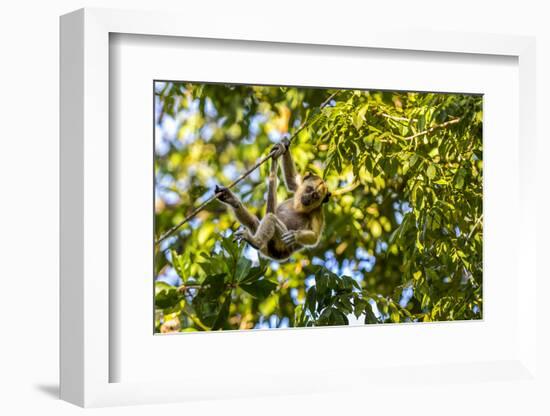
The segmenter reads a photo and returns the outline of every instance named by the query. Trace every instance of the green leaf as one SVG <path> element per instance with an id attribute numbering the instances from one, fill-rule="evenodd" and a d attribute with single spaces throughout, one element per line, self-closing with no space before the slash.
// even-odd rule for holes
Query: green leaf
<path id="1" fill-rule="evenodd" d="M 367 308 L 367 303 L 365 300 L 358 298 L 354 301 L 354 315 L 358 318 L 362 315 L 365 310 L 366 306 Z M 370 309 L 370 304 L 369 307 Z"/>
<path id="2" fill-rule="evenodd" d="M 427 169 L 427 171 L 426 173 L 428 177 L 430 180 L 434 178 L 436 175 L 436 169 L 434 164 L 430 164 Z"/>
<path id="3" fill-rule="evenodd" d="M 415 245 L 418 250 L 418 251 L 422 253 L 424 250 L 424 246 L 417 237 L 415 244 Z"/>
<path id="4" fill-rule="evenodd" d="M 386 299 L 381 298 L 383 299 L 379 299 L 377 303 L 378 310 L 384 315 L 388 315 L 389 310 L 388 309 L 388 304 L 386 300 Z"/>
<path id="5" fill-rule="evenodd" d="M 261 279 L 263 280 L 258 280 L 254 282 L 239 285 L 240 288 L 248 293 L 253 296 L 257 298 L 263 299 L 269 296 L 273 290 L 278 286 L 274 283 L 266 279 Z"/>
<path id="6" fill-rule="evenodd" d="M 305 307 L 308 309 L 312 316 L 315 316 L 316 304 L 316 290 L 315 286 L 312 286 L 308 291 L 306 295 Z"/>
<path id="7" fill-rule="evenodd" d="M 360 118 L 364 120 L 365 118 L 366 113 L 368 110 L 369 105 L 368 102 L 362 106 L 357 113 Z"/>
<path id="8" fill-rule="evenodd" d="M 237 263 L 237 266 L 235 274 L 235 278 L 236 282 L 240 282 L 244 280 L 248 275 L 250 271 L 252 264 L 252 262 L 248 259 L 244 257 L 240 257 Z"/>
<path id="9" fill-rule="evenodd" d="M 400 321 L 400 316 L 397 307 L 392 303 L 391 302 L 389 306 L 390 310 L 390 320 L 394 323 L 399 323 Z"/>
<path id="10" fill-rule="evenodd" d="M 216 298 L 220 296 L 224 292 L 226 288 L 225 279 L 226 273 L 219 273 L 221 274 L 210 275 L 206 277 L 202 284 L 201 289 L 206 295 L 212 298 Z"/>
<path id="11" fill-rule="evenodd" d="M 360 286 L 356 280 L 349 276 L 345 275 L 338 279 L 337 277 L 338 285 L 338 289 L 342 289 L 347 291 L 351 291 L 354 287 L 355 288 L 360 290 Z"/>
<path id="12" fill-rule="evenodd" d="M 455 188 L 460 189 L 462 189 L 464 185 L 465 181 L 465 177 L 467 173 L 465 169 L 461 168 L 460 168 L 457 173 L 455 181 Z"/>
<path id="13" fill-rule="evenodd" d="M 258 280 L 264 275 L 266 271 L 265 267 L 253 267 L 249 270 L 248 274 L 238 283 L 249 283 Z"/>
<path id="14" fill-rule="evenodd" d="M 382 142 L 379 137 L 377 137 L 374 142 L 374 149 L 377 153 L 381 153 L 380 152 L 382 148 Z"/>
<path id="15" fill-rule="evenodd" d="M 362 117 L 359 114 L 355 113 L 352 117 L 352 122 L 355 128 L 358 130 L 363 126 L 364 121 Z"/>
<path id="16" fill-rule="evenodd" d="M 372 157 L 367 156 L 365 159 L 365 166 L 367 170 L 369 173 L 373 173 L 373 167 L 374 169 L 373 162 L 374 162 Z"/>
<path id="17" fill-rule="evenodd" d="M 163 282 L 155 282 L 155 306 L 160 309 L 165 309 L 174 307 L 180 300 L 182 298 L 176 288 L 167 284 Z"/>
<path id="18" fill-rule="evenodd" d="M 180 278 L 185 281 L 186 275 L 185 277 L 184 262 L 182 256 L 178 255 L 176 251 L 174 250 L 170 250 L 171 255 L 172 263 L 176 272 Z"/>
<path id="19" fill-rule="evenodd" d="M 328 276 L 322 271 L 315 276 L 317 291 L 318 296 L 323 296 L 326 292 L 328 288 L 329 283 Z"/>
<path id="20" fill-rule="evenodd" d="M 418 130 L 419 132 L 424 131 L 425 127 L 425 120 L 426 122 L 425 115 L 423 114 L 418 117 Z"/>
<path id="21" fill-rule="evenodd" d="M 221 243 L 222 246 L 229 255 L 234 259 L 238 259 L 240 255 L 240 251 L 241 251 L 238 245 L 234 242 L 233 242 L 231 238 L 222 238 Z"/>
<path id="22" fill-rule="evenodd" d="M 325 326 L 330 325 L 331 318 L 333 310 L 332 308 L 328 307 L 327 306 L 322 312 L 317 321 L 317 324 L 321 326 Z"/>
<path id="23" fill-rule="evenodd" d="M 226 297 L 214 322 L 212 326 L 212 330 L 214 330 L 221 329 L 227 320 L 229 314 L 231 302 L 231 293 L 229 293 Z"/>
<path id="24" fill-rule="evenodd" d="M 349 325 L 349 322 L 347 317 L 342 311 L 333 308 L 331 312 L 330 318 L 329 321 L 331 325 Z"/>
<path id="25" fill-rule="evenodd" d="M 339 311 L 344 313 L 345 314 L 351 314 L 353 311 L 353 306 L 349 297 L 345 296 L 340 296 L 340 297 L 336 305 Z"/>
<path id="26" fill-rule="evenodd" d="M 161 292 L 164 291 L 168 291 L 172 289 L 174 289 L 174 287 L 162 281 L 158 281 L 156 282 L 155 283 L 155 295 L 157 295 Z"/>
<path id="27" fill-rule="evenodd" d="M 200 262 L 196 262 L 199 266 L 204 272 L 207 275 L 216 273 L 217 272 L 213 270 L 212 263 L 212 259 L 208 256 L 206 256 L 203 252 L 202 257 L 208 261 Z"/>
<path id="28" fill-rule="evenodd" d="M 304 317 L 305 319 L 304 313 L 304 309 L 302 305 L 297 305 L 294 311 L 294 326 L 297 327 L 304 326 Z"/>
<path id="29" fill-rule="evenodd" d="M 431 300 L 428 294 L 424 294 L 422 298 L 421 304 L 421 308 L 424 310 L 426 308 L 431 304 Z"/>
<path id="30" fill-rule="evenodd" d="M 390 244 L 394 244 L 397 240 L 399 236 L 401 229 L 402 228 L 398 226 L 392 233 L 388 241 Z"/>
<path id="31" fill-rule="evenodd" d="M 368 324 L 375 324 L 379 322 L 374 313 L 370 304 L 367 304 L 365 308 L 365 323 Z"/>

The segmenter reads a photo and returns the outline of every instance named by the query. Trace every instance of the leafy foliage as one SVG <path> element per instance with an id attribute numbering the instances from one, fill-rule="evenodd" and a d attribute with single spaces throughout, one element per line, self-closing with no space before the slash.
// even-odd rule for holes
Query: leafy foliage
<path id="1" fill-rule="evenodd" d="M 156 146 L 155 179 L 156 238 L 182 220 L 193 208 L 213 195 L 214 184 L 228 184 L 270 150 L 273 144 L 308 119 L 308 126 L 294 139 L 291 150 L 300 171 L 310 170 L 323 176 L 335 195 L 326 207 L 326 227 L 319 246 L 297 253 L 288 262 L 280 264 L 258 258 L 255 249 L 233 243 L 232 234 L 239 226 L 224 205 L 214 200 L 196 217 L 159 245 L 155 254 L 157 330 L 167 321 L 180 321 L 181 331 L 260 328 L 475 319 L 482 318 L 482 96 L 455 94 L 342 90 L 322 112 L 317 108 L 334 90 L 306 88 L 219 85 L 157 82 L 156 87 Z M 251 211 L 260 217 L 264 214 L 267 165 L 262 166 L 233 189 Z M 279 187 L 278 200 L 288 197 L 283 185 Z"/>

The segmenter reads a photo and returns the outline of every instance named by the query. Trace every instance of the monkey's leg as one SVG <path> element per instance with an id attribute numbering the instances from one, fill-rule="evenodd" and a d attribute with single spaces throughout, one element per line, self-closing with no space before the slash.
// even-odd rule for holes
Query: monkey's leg
<path id="1" fill-rule="evenodd" d="M 261 249 L 265 249 L 269 241 L 274 238 L 280 238 L 287 230 L 286 225 L 276 217 L 276 215 L 272 213 L 267 213 L 265 217 L 261 221 L 259 226 L 254 235 L 243 236 L 243 238 L 256 248 Z"/>

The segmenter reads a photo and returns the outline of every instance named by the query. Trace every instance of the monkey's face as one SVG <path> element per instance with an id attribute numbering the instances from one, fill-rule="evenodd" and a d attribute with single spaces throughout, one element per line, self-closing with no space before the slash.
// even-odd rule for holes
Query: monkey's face
<path id="1" fill-rule="evenodd" d="M 298 208 L 302 211 L 307 212 L 311 211 L 319 207 L 324 202 L 328 202 L 328 198 L 330 197 L 326 183 L 318 176 L 308 173 L 304 178 L 301 184 L 295 194 L 295 202 L 296 208 Z"/>

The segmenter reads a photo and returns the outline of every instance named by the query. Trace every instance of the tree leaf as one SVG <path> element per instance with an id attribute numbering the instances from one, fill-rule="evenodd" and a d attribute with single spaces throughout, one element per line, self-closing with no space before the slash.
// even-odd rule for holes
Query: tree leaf
<path id="1" fill-rule="evenodd" d="M 210 275 L 206 277 L 201 286 L 203 293 L 212 298 L 216 298 L 220 296 L 224 292 L 226 288 L 225 278 L 226 274 L 221 272 L 220 274 Z"/>
<path id="2" fill-rule="evenodd" d="M 273 290 L 277 287 L 277 284 L 270 281 L 266 279 L 261 279 L 263 280 L 258 280 L 254 282 L 239 285 L 240 288 L 255 297 L 261 299 L 268 297 Z"/>
<path id="3" fill-rule="evenodd" d="M 248 259 L 244 257 L 240 257 L 237 263 L 237 265 L 235 275 L 235 280 L 236 282 L 240 282 L 244 280 L 249 274 L 252 264 L 252 262 Z"/>
<path id="4" fill-rule="evenodd" d="M 231 293 L 229 293 L 226 297 L 223 303 L 213 324 L 212 325 L 212 330 L 214 330 L 221 329 L 227 320 L 229 315 L 230 308 L 231 302 Z"/>
<path id="5" fill-rule="evenodd" d="M 362 315 L 365 310 L 366 306 L 367 308 L 367 303 L 365 300 L 358 298 L 354 301 L 354 315 L 358 318 Z"/>
<path id="6" fill-rule="evenodd" d="M 337 309 L 333 308 L 331 312 L 330 319 L 330 324 L 333 325 L 349 325 L 349 322 L 347 316 L 341 311 Z"/>
<path id="7" fill-rule="evenodd" d="M 435 178 L 436 174 L 436 169 L 434 164 L 430 164 L 427 169 L 426 173 L 429 179 L 431 180 Z"/>
<path id="8" fill-rule="evenodd" d="M 307 292 L 306 296 L 305 307 L 308 309 L 312 316 L 315 316 L 316 306 L 316 290 L 315 286 L 312 286 Z"/>
<path id="9" fill-rule="evenodd" d="M 155 282 L 155 306 L 161 309 L 165 309 L 173 307 L 179 302 L 181 298 L 179 293 L 176 288 L 167 284 L 163 282 Z"/>
<path id="10" fill-rule="evenodd" d="M 326 307 L 322 312 L 319 317 L 317 321 L 317 324 L 321 326 L 326 326 L 330 324 L 330 321 L 333 309 L 329 307 Z"/>
<path id="11" fill-rule="evenodd" d="M 365 308 L 365 323 L 368 324 L 375 324 L 379 322 L 374 313 L 370 304 L 367 304 Z"/>

